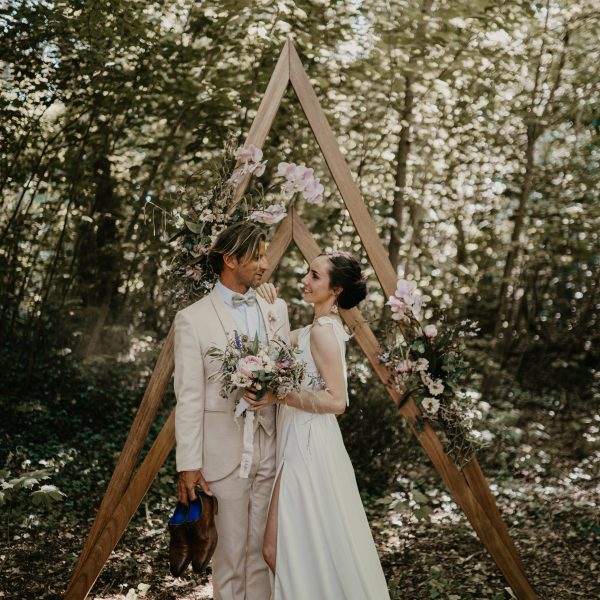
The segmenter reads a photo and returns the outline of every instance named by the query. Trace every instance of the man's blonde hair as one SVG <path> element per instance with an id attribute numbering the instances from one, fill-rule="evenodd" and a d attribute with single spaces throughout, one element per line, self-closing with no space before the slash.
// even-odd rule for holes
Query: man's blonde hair
<path id="1" fill-rule="evenodd" d="M 223 269 L 224 262 L 223 256 L 234 256 L 240 261 L 249 260 L 257 254 L 261 241 L 266 241 L 266 233 L 261 227 L 254 223 L 246 221 L 241 221 L 228 227 L 219 234 L 208 254 L 208 264 L 216 275 L 220 275 Z"/>

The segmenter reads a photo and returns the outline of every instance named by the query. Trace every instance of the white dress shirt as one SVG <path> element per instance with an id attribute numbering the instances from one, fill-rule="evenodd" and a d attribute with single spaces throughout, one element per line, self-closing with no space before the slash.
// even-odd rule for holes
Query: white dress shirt
<path id="1" fill-rule="evenodd" d="M 251 307 L 244 303 L 234 307 L 232 297 L 236 293 L 221 283 L 221 281 L 217 281 L 215 287 L 219 292 L 225 303 L 230 310 L 239 332 L 246 335 L 251 338 L 255 337 L 257 333 L 260 341 L 266 344 L 267 340 L 266 329 L 260 308 L 257 300 Z"/>

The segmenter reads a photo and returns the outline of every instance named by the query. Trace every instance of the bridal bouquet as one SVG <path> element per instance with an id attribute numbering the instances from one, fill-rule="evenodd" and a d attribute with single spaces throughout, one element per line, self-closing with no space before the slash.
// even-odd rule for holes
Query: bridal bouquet
<path id="1" fill-rule="evenodd" d="M 284 398 L 288 393 L 299 390 L 306 371 L 306 362 L 298 360 L 298 351 L 290 348 L 280 340 L 276 340 L 267 346 L 260 343 L 257 336 L 253 339 L 235 332 L 233 338 L 229 341 L 224 350 L 214 347 L 208 350 L 207 355 L 222 362 L 221 370 L 212 376 L 222 381 L 222 395 L 226 397 L 236 390 L 251 387 L 257 390 L 257 399 L 261 398 L 269 389 L 280 399 Z M 235 418 L 246 412 L 248 404 L 242 399 L 236 407 Z"/>
<path id="2" fill-rule="evenodd" d="M 473 423 L 476 412 L 473 397 L 465 388 L 469 365 L 465 357 L 464 339 L 477 335 L 478 328 L 476 323 L 465 319 L 458 325 L 443 325 L 444 317 L 440 314 L 436 324 L 425 324 L 423 314 L 424 308 L 431 298 L 418 292 L 416 281 L 399 279 L 394 295 L 389 297 L 387 305 L 391 307 L 392 317 L 400 326 L 389 330 L 388 339 L 379 358 L 392 373 L 389 383 L 402 395 L 402 403 L 413 397 L 423 414 L 415 423 L 417 429 L 422 428 L 423 421 L 427 421 L 441 430 L 446 451 L 459 466 L 464 466 L 483 443 Z"/>
<path id="3" fill-rule="evenodd" d="M 306 371 L 306 362 L 298 360 L 297 353 L 278 339 L 266 346 L 260 342 L 257 336 L 253 339 L 234 332 L 233 338 L 229 341 L 224 350 L 214 347 L 208 350 L 207 355 L 222 362 L 221 369 L 211 377 L 222 380 L 222 395 L 226 397 L 236 390 L 252 387 L 257 390 L 257 399 L 259 399 L 270 389 L 279 399 L 284 398 L 288 393 L 299 390 Z M 234 417 L 236 419 L 245 413 L 243 436 L 243 452 L 240 465 L 240 478 L 248 478 L 252 464 L 254 451 L 254 412 L 247 410 L 248 404 L 243 398 L 236 406 Z"/>

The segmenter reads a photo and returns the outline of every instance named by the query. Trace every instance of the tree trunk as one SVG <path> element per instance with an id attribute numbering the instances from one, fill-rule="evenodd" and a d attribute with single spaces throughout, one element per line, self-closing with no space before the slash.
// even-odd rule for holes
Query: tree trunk
<path id="1" fill-rule="evenodd" d="M 527 128 L 526 167 L 517 210 L 515 217 L 509 248 L 505 262 L 499 296 L 499 306 L 495 326 L 495 336 L 499 335 L 502 329 L 508 329 L 502 325 L 507 320 L 509 299 L 513 291 L 513 274 L 515 266 L 522 250 L 521 245 L 521 235 L 528 205 L 528 201 L 533 187 L 535 146 L 541 132 L 541 127 L 533 115 Z"/>
<path id="2" fill-rule="evenodd" d="M 393 221 L 390 225 L 390 238 L 388 246 L 388 255 L 395 270 L 401 261 L 399 256 L 403 223 L 403 217 L 405 209 L 407 173 L 408 160 L 410 149 L 411 128 L 413 119 L 414 99 L 414 93 L 412 87 L 414 83 L 412 68 L 416 61 L 415 54 L 411 54 L 405 76 L 405 88 L 403 105 L 400 114 L 402 125 L 400 133 L 396 155 L 396 163 L 395 184 L 391 215 Z M 423 35 L 426 25 L 425 17 L 430 14 L 433 0 L 422 0 L 421 9 L 422 17 L 417 26 L 414 39 L 419 40 Z"/>

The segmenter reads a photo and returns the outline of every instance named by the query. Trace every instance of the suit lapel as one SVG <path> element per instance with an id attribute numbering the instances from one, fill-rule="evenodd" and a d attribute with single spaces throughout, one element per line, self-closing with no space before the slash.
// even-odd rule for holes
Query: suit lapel
<path id="1" fill-rule="evenodd" d="M 269 315 L 272 310 L 272 306 L 267 303 L 264 299 L 257 294 L 256 297 L 258 305 L 260 309 L 261 314 L 265 328 L 268 344 L 272 338 L 272 321 L 269 317 Z"/>
<path id="2" fill-rule="evenodd" d="M 233 332 L 237 329 L 235 322 L 231 313 L 217 289 L 213 289 L 208 296 L 210 300 L 227 339 L 229 339 L 233 336 Z"/>

